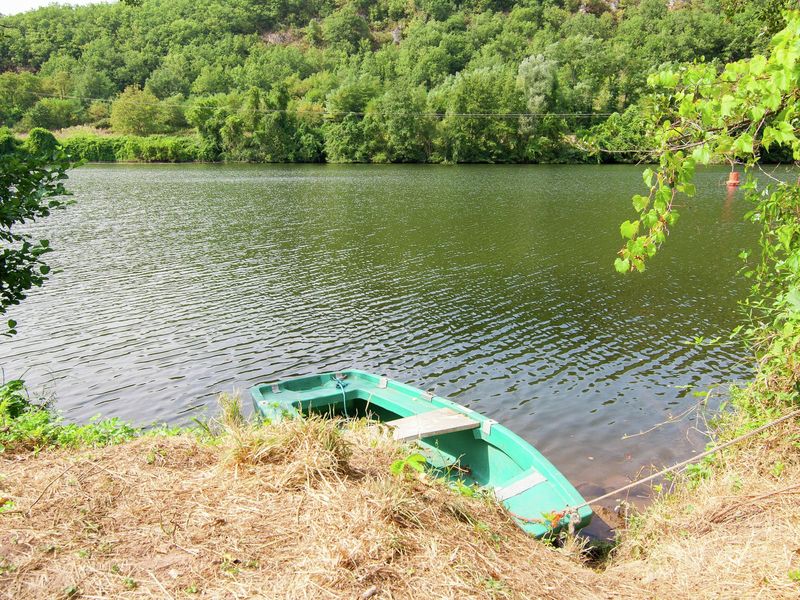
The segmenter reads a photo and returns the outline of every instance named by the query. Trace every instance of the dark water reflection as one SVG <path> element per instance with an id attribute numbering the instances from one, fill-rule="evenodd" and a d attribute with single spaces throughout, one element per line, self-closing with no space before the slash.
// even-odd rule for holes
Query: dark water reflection
<path id="1" fill-rule="evenodd" d="M 691 453 L 685 423 L 623 441 L 621 437 L 650 427 L 697 401 L 690 391 L 748 376 L 738 345 L 696 349 L 681 342 L 692 337 L 725 335 L 734 325 L 743 284 L 736 276 L 739 249 L 755 241 L 754 229 L 740 220 L 746 207 L 740 198 L 727 198 L 721 169 L 699 174 L 699 196 L 682 208 L 683 218 L 664 251 L 642 276 L 618 277 L 610 266 L 620 242 L 618 224 L 631 216 L 629 197 L 641 189 L 641 168 L 598 166 L 132 166 L 86 166 L 71 174 L 77 205 L 37 226 L 57 248 L 50 261 L 61 270 L 12 315 L 21 323 L 20 334 L 0 344 L 0 359 L 7 378 L 25 372 L 29 383 L 48 386 L 69 419 L 84 420 L 99 412 L 143 423 L 158 421 L 185 423 L 221 391 L 316 370 L 356 367 L 381 372 L 447 396 L 503 422 L 537 446 L 574 482 L 613 487 L 645 465 L 669 463 Z"/>

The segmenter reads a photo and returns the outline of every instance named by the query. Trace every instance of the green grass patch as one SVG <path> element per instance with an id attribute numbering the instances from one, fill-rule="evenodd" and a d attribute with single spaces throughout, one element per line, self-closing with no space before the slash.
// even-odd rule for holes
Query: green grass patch
<path id="1" fill-rule="evenodd" d="M 46 448 L 70 448 L 99 447 L 122 443 L 144 435 L 176 435 L 182 432 L 181 428 L 164 425 L 147 429 L 136 427 L 117 418 L 101 419 L 100 415 L 93 417 L 88 424 L 67 423 L 52 407 L 50 402 L 44 400 L 32 401 L 26 391 L 22 380 L 16 379 L 7 382 L 0 386 L 0 452 L 39 451 Z"/>

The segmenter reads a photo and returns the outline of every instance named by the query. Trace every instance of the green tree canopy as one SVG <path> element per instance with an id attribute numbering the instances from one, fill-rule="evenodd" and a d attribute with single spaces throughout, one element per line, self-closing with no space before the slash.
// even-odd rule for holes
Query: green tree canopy
<path id="1" fill-rule="evenodd" d="M 774 8 L 794 0 L 628 0 L 624 1 L 500 0 L 375 0 L 143 0 L 134 6 L 118 3 L 72 7 L 53 6 L 0 19 L 0 123 L 22 130 L 54 122 L 109 125 L 90 105 L 99 99 L 117 101 L 113 128 L 119 133 L 185 133 L 184 113 L 212 98 L 220 117 L 201 123 L 196 112 L 190 120 L 204 147 L 222 159 L 273 160 L 279 156 L 350 160 L 504 161 L 590 160 L 571 142 L 585 129 L 602 123 L 613 112 L 623 113 L 643 96 L 650 72 L 697 59 L 716 65 L 743 59 L 763 50 L 784 19 Z M 357 112 L 371 112 L 371 117 L 312 118 L 307 111 L 327 108 L 353 95 L 353 82 L 370 79 L 372 90 Z M 286 118 L 271 117 L 271 134 L 249 122 L 245 103 L 255 87 L 266 106 L 277 93 Z M 410 115 L 383 124 L 375 115 L 404 94 L 418 112 L 413 123 Z M 68 106 L 43 104 L 26 119 L 25 114 L 46 97 L 77 101 L 76 111 L 54 111 Z M 610 124 L 620 135 L 607 141 L 616 147 L 631 139 L 615 116 Z M 505 111 L 559 114 L 513 119 L 492 114 Z M 428 112 L 449 114 L 431 128 Z M 631 160 L 633 155 L 614 154 L 603 160 Z M 486 88 L 501 85 L 505 98 Z M 475 82 L 476 90 L 465 90 L 465 82 Z M 234 138 L 241 121 L 243 140 Z"/>
<path id="2" fill-rule="evenodd" d="M 130 86 L 112 103 L 110 119 L 113 130 L 121 133 L 129 133 L 143 135 L 155 133 L 161 129 L 159 121 L 161 114 L 159 99 L 147 89 L 143 90 L 136 86 Z"/>

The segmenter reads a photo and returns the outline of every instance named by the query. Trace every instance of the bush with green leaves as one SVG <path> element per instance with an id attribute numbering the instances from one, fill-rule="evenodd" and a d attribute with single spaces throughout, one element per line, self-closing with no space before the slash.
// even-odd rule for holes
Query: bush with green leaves
<path id="1" fill-rule="evenodd" d="M 32 155 L 39 156 L 51 156 L 59 152 L 59 144 L 54 135 L 49 130 L 42 128 L 35 128 L 30 131 L 23 147 L 28 150 Z"/>
<path id="2" fill-rule="evenodd" d="M 0 385 L 0 452 L 37 451 L 49 447 L 91 447 L 102 446 L 124 442 L 142 434 L 140 430 L 116 418 L 104 419 L 94 418 L 87 424 L 81 425 L 65 423 L 51 408 L 46 402 L 32 402 L 26 393 L 23 380 L 15 379 Z"/>
<path id="3" fill-rule="evenodd" d="M 26 111 L 32 107 L 41 97 L 43 90 L 41 79 L 29 72 L 2 72 L 0 76 L 0 126 L 12 126 L 20 120 Z"/>
<path id="4" fill-rule="evenodd" d="M 0 316 L 5 316 L 9 308 L 20 303 L 32 288 L 42 286 L 51 268 L 43 260 L 44 255 L 52 250 L 47 239 L 36 239 L 29 233 L 20 230 L 19 226 L 31 221 L 46 217 L 54 210 L 64 207 L 66 190 L 63 181 L 67 178 L 66 171 L 71 164 L 69 158 L 54 142 L 53 136 L 45 130 L 33 130 L 29 142 L 23 145 L 7 130 L 0 129 Z M 16 334 L 16 321 L 8 320 L 2 335 Z"/>
<path id="5" fill-rule="evenodd" d="M 217 157 L 214 148 L 209 147 L 203 139 L 196 135 L 178 136 L 143 136 L 127 135 L 121 136 L 86 134 L 80 134 L 64 138 L 61 143 L 66 151 L 73 159 L 94 162 L 176 162 L 213 161 Z"/>
<path id="6" fill-rule="evenodd" d="M 333 46 L 348 52 L 355 52 L 363 41 L 368 40 L 370 32 L 368 23 L 358 12 L 352 4 L 347 4 L 340 9 L 325 18 L 322 22 L 322 32 L 325 41 Z"/>
<path id="7" fill-rule="evenodd" d="M 77 159 L 93 162 L 114 162 L 117 160 L 116 151 L 116 139 L 108 136 L 103 136 L 83 134 L 66 138 L 61 141 L 66 152 L 71 156 Z"/>
<path id="8" fill-rule="evenodd" d="M 141 135 L 151 134 L 160 132 L 162 128 L 160 123 L 161 107 L 159 99 L 147 89 L 143 90 L 136 86 L 127 87 L 113 103 L 111 107 L 110 122 L 113 129 L 117 133 Z"/>
<path id="9" fill-rule="evenodd" d="M 25 131 L 36 127 L 54 130 L 67 128 L 82 122 L 82 107 L 78 101 L 71 99 L 49 98 L 43 98 L 25 112 L 21 122 L 19 128 Z"/>

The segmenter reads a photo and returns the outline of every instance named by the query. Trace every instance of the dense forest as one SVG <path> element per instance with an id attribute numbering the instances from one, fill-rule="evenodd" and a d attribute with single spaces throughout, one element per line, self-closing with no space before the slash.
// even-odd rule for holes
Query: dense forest
<path id="1" fill-rule="evenodd" d="M 587 157 L 574 142 L 576 134 L 597 126 L 610 146 L 638 139 L 637 102 L 646 91 L 647 75 L 671 63 L 701 60 L 720 64 L 744 58 L 764 48 L 771 34 L 781 26 L 780 6 L 788 0 L 464 0 L 139 0 L 74 8 L 54 6 L 0 19 L 0 124 L 21 133 L 37 127 L 60 131 L 62 141 L 75 155 L 94 160 L 202 160 L 372 162 L 523 162 L 581 160 Z"/>

